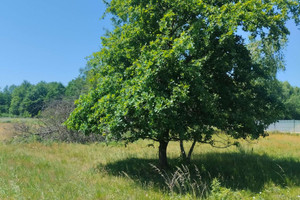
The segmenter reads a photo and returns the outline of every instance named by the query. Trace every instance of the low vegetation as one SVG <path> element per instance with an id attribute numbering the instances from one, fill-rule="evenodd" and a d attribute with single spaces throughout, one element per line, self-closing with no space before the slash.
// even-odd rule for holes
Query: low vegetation
<path id="1" fill-rule="evenodd" d="M 156 149 L 159 144 L 146 140 L 140 140 L 124 148 L 124 144 L 114 143 L 108 145 L 104 143 L 94 143 L 89 145 L 69 143 L 41 142 L 17 143 L 12 140 L 7 140 L 0 143 L 0 199 L 131 199 L 193 199 L 197 198 L 214 199 L 298 199 L 300 194 L 300 136 L 295 135 L 272 134 L 268 137 L 254 142 L 241 142 L 239 147 L 234 146 L 224 149 L 217 149 L 208 145 L 200 144 L 196 145 L 190 166 L 182 165 L 178 143 L 170 143 L 168 150 L 171 168 L 168 172 L 158 169 L 157 153 Z"/>

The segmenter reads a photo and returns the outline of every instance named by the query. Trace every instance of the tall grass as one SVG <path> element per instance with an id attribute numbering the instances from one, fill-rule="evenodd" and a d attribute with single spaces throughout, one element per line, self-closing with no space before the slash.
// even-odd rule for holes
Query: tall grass
<path id="1" fill-rule="evenodd" d="M 208 196 L 210 189 L 209 183 L 210 179 L 204 180 L 203 180 L 199 170 L 195 164 L 194 168 L 195 166 L 195 174 L 191 174 L 189 167 L 190 166 L 182 165 L 175 170 L 175 172 L 169 172 L 169 173 L 161 169 L 154 165 L 151 165 L 155 170 L 163 179 L 171 194 L 178 194 L 182 195 L 189 194 L 193 197 L 204 198 Z"/>
<path id="2" fill-rule="evenodd" d="M 232 147 L 225 149 L 216 149 L 206 145 L 197 144 L 190 166 L 183 166 L 179 158 L 180 152 L 178 143 L 170 143 L 168 150 L 169 161 L 172 168 L 167 171 L 161 171 L 152 166 L 157 166 L 157 150 L 158 144 L 154 143 L 154 148 L 148 147 L 149 141 L 139 141 L 129 145 L 125 148 L 123 144 L 92 144 L 88 145 L 59 143 L 0 143 L 0 199 L 194 199 L 198 198 L 213 199 L 265 199 L 297 199 L 300 194 L 300 136 L 276 134 L 252 143 L 242 142 L 240 148 Z"/>

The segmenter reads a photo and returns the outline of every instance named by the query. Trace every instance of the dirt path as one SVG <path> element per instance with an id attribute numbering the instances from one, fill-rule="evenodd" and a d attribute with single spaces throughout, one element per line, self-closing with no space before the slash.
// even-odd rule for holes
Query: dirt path
<path id="1" fill-rule="evenodd" d="M 0 123 L 0 141 L 2 141 L 11 137 L 14 135 L 14 128 L 12 123 Z"/>

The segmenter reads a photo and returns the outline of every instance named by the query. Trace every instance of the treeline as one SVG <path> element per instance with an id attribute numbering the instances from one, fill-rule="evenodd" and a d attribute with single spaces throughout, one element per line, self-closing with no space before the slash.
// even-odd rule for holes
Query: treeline
<path id="1" fill-rule="evenodd" d="M 281 85 L 282 99 L 284 107 L 285 113 L 284 111 L 283 119 L 287 119 L 287 120 L 291 119 L 300 120 L 300 88 L 291 86 L 288 82 L 282 82 Z"/>
<path id="2" fill-rule="evenodd" d="M 21 85 L 17 86 L 14 85 L 10 86 L 6 86 L 4 89 L 0 90 L 0 116 L 11 116 L 34 117 L 38 115 L 40 111 L 44 109 L 51 101 L 64 99 L 73 100 L 77 99 L 81 94 L 88 90 L 88 84 L 86 80 L 86 75 L 75 78 L 69 82 L 67 86 L 65 86 L 61 83 L 57 82 L 53 82 L 47 83 L 42 81 L 36 84 L 32 84 L 25 80 Z M 293 119 L 300 120 L 300 88 L 291 86 L 288 82 L 281 82 L 279 90 L 282 94 L 282 102 L 284 106 L 284 111 L 282 119 Z"/>
<path id="3" fill-rule="evenodd" d="M 69 82 L 67 86 L 65 86 L 61 83 L 57 82 L 53 82 L 47 83 L 43 81 L 36 84 L 32 84 L 28 81 L 24 81 L 21 85 L 17 86 L 13 85 L 11 86 L 7 86 L 0 91 L 0 116 L 12 116 L 33 117 L 37 116 L 42 109 L 52 101 L 56 100 L 69 99 L 73 100 L 78 98 L 83 92 L 86 88 L 85 77 L 79 77 Z"/>

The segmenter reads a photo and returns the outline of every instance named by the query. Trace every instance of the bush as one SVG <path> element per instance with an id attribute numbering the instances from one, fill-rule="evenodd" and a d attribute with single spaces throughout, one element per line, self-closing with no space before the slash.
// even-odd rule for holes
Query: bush
<path id="1" fill-rule="evenodd" d="M 47 105 L 45 109 L 40 113 L 39 118 L 41 123 L 38 132 L 39 137 L 43 140 L 51 140 L 67 142 L 86 143 L 103 141 L 104 137 L 100 134 L 94 134 L 84 135 L 83 133 L 76 131 L 67 129 L 63 124 L 69 116 L 69 114 L 73 111 L 74 107 L 74 100 L 63 99 L 65 100 L 57 100 L 53 101 Z"/>

